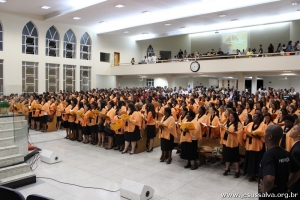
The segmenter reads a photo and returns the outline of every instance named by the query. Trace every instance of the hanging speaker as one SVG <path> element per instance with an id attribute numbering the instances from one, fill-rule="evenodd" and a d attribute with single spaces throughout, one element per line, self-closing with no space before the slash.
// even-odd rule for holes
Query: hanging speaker
<path id="1" fill-rule="evenodd" d="M 51 164 L 57 163 L 61 161 L 61 157 L 59 155 L 52 151 L 44 149 L 43 148 L 40 154 L 40 157 L 41 161 L 46 163 Z"/>
<path id="2" fill-rule="evenodd" d="M 154 193 L 154 189 L 149 186 L 139 183 L 125 179 L 123 179 L 122 185 L 120 191 L 120 196 L 131 200 L 147 200 L 153 197 Z"/>

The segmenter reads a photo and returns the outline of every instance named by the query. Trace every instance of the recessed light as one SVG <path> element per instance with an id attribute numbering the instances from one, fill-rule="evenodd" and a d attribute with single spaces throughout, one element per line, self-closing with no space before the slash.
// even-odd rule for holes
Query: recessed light
<path id="1" fill-rule="evenodd" d="M 40 8 L 45 9 L 49 9 L 51 7 L 47 6 L 43 6 Z"/>
<path id="2" fill-rule="evenodd" d="M 79 17 L 75 17 L 72 19 L 76 20 L 80 20 L 82 18 Z"/>
<path id="3" fill-rule="evenodd" d="M 143 11 L 142 14 L 150 14 L 152 12 L 147 11 Z"/>
<path id="4" fill-rule="evenodd" d="M 233 19 L 230 21 L 237 21 L 239 19 Z"/>
<path id="5" fill-rule="evenodd" d="M 141 34 L 150 34 L 146 32 L 144 33 Z"/>
<path id="6" fill-rule="evenodd" d="M 182 29 L 187 28 L 185 27 L 179 27 Z"/>
<path id="7" fill-rule="evenodd" d="M 125 31 L 122 33 L 129 33 L 129 31 Z"/>
<path id="8" fill-rule="evenodd" d="M 119 4 L 114 7 L 121 8 L 126 7 L 123 5 Z"/>
<path id="9" fill-rule="evenodd" d="M 298 5 L 298 2 L 292 2 L 292 4 L 293 6 Z"/>
<path id="10" fill-rule="evenodd" d="M 293 72 L 290 70 L 285 70 L 282 72 L 287 73 Z"/>
<path id="11" fill-rule="evenodd" d="M 163 25 L 167 26 L 170 26 L 172 24 L 167 23 Z"/>
<path id="12" fill-rule="evenodd" d="M 220 15 L 218 16 L 220 17 L 226 17 L 228 15 L 222 14 Z"/>
<path id="13" fill-rule="evenodd" d="M 8 1 L 5 0 L 0 0 L 0 3 L 4 3 Z"/>

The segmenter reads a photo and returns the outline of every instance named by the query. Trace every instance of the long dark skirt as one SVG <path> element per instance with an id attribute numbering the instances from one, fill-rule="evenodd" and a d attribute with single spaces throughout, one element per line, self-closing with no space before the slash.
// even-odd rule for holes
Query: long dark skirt
<path id="1" fill-rule="evenodd" d="M 161 138 L 161 150 L 164 151 L 172 151 L 174 147 L 174 137 L 171 133 L 170 136 L 170 140 L 164 139 L 166 138 Z"/>
<path id="2" fill-rule="evenodd" d="M 256 151 L 246 151 L 245 153 L 245 157 L 243 167 L 244 165 L 243 170 L 245 174 L 254 175 L 260 174 L 259 173 L 259 166 L 264 153 L 264 151 L 262 150 L 258 152 Z"/>
<path id="3" fill-rule="evenodd" d="M 222 155 L 223 161 L 226 162 L 239 162 L 239 146 L 233 148 L 227 147 L 227 146 L 223 144 Z"/>
<path id="4" fill-rule="evenodd" d="M 130 142 L 132 142 L 137 141 L 141 139 L 140 131 L 138 126 L 135 126 L 135 128 L 133 132 L 125 132 L 125 141 Z"/>
<path id="5" fill-rule="evenodd" d="M 115 144 L 118 145 L 124 145 L 125 141 L 125 139 L 124 134 L 115 134 Z"/>
<path id="6" fill-rule="evenodd" d="M 72 130 L 76 130 L 77 128 L 77 124 L 74 122 L 70 122 L 70 129 Z"/>
<path id="7" fill-rule="evenodd" d="M 91 135 L 91 133 L 88 126 L 83 126 L 82 129 L 82 134 L 85 135 Z"/>
<path id="8" fill-rule="evenodd" d="M 156 126 L 154 125 L 147 125 L 147 137 L 148 141 L 150 139 L 152 139 L 156 137 Z"/>
<path id="9" fill-rule="evenodd" d="M 192 142 L 182 142 L 181 145 L 181 153 L 180 157 L 183 159 L 188 160 L 196 160 L 198 157 L 197 148 L 198 150 L 198 140 L 192 140 Z"/>
<path id="10" fill-rule="evenodd" d="M 70 128 L 70 122 L 66 121 L 63 122 L 63 127 L 66 128 Z"/>

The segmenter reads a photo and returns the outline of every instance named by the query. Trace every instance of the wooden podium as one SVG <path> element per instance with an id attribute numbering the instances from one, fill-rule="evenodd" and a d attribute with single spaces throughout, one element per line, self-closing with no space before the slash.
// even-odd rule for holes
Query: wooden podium
<path id="1" fill-rule="evenodd" d="M 136 155 L 137 154 L 143 152 L 147 150 L 146 146 L 147 144 L 147 136 L 146 131 L 147 133 L 146 129 L 141 129 L 140 132 L 142 139 L 141 138 L 138 142 L 137 140 L 137 146 L 135 150 Z"/>
<path id="2" fill-rule="evenodd" d="M 50 116 L 52 120 L 51 122 L 47 122 L 47 132 L 57 131 L 57 126 L 56 128 L 57 120 L 57 116 L 56 115 L 52 115 Z"/>

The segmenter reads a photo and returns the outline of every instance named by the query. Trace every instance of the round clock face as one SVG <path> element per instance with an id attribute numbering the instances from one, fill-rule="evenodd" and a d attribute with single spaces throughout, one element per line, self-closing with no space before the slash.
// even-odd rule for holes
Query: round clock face
<path id="1" fill-rule="evenodd" d="M 200 67 L 200 64 L 199 63 L 195 61 L 196 62 L 192 62 L 190 66 L 190 68 L 192 72 L 196 72 L 199 71 Z"/>

